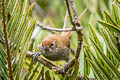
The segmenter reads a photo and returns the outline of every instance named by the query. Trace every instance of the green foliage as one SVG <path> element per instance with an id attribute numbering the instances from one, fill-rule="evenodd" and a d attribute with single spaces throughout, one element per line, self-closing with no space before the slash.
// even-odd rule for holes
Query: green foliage
<path id="1" fill-rule="evenodd" d="M 99 25 L 99 31 L 101 32 L 98 32 L 95 28 L 90 25 L 89 24 L 89 29 L 90 37 L 89 35 L 90 42 L 87 47 L 86 44 L 84 47 L 84 51 L 86 56 L 85 59 L 90 65 L 90 67 L 85 67 L 86 71 L 90 69 L 92 69 L 93 73 L 94 73 L 94 77 L 98 79 L 99 80 L 119 80 L 120 78 L 120 72 L 118 70 L 119 68 L 120 67 L 116 65 L 120 63 L 119 61 L 120 57 L 119 51 L 118 47 L 119 48 L 118 44 L 117 44 L 118 42 L 115 37 L 113 33 L 118 34 L 118 39 L 119 37 L 119 32 L 120 34 L 119 27 L 119 22 L 120 22 L 118 14 L 119 14 L 118 5 L 114 3 L 115 4 L 109 6 L 112 6 L 112 14 L 108 13 L 109 12 L 104 11 L 104 20 L 100 20 L 98 21 L 102 26 Z M 85 73 L 86 75 L 90 75 L 90 73 Z"/>
<path id="2" fill-rule="evenodd" d="M 11 58 L 12 66 L 11 64 L 13 71 L 13 75 L 15 80 L 20 80 L 24 78 L 24 69 L 25 57 L 25 53 L 27 49 L 28 51 L 29 42 L 33 31 L 35 26 L 35 21 L 32 17 L 31 15 L 32 11 L 33 5 L 29 6 L 29 1 L 27 0 L 4 0 L 6 1 L 5 4 L 6 4 L 5 6 L 5 10 L 6 14 L 5 15 L 9 14 L 10 19 L 8 20 L 6 24 L 8 35 L 9 42 L 10 48 Z M 8 71 L 6 56 L 5 43 L 0 43 L 1 48 L 0 51 L 1 55 L 0 56 L 0 65 L 3 65 L 0 68 L 1 68 L 0 73 L 1 78 L 5 79 L 6 80 L 9 78 Z M 2 34 L 1 37 L 0 36 L 2 42 L 4 42 L 4 37 Z M 8 16 L 5 17 L 8 18 Z"/>

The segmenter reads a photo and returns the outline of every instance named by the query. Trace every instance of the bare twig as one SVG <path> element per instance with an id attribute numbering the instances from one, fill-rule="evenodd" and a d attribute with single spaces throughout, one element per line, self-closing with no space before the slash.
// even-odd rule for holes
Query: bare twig
<path id="1" fill-rule="evenodd" d="M 71 2 L 71 4 L 73 12 L 74 18 L 78 18 L 76 8 L 74 2 L 74 0 L 69 1 Z"/>
<path id="2" fill-rule="evenodd" d="M 78 35 L 78 44 L 75 57 L 77 60 L 79 58 L 80 52 L 82 45 L 82 40 L 83 42 L 82 36 L 82 32 L 81 31 L 77 31 Z"/>
<path id="3" fill-rule="evenodd" d="M 75 31 L 77 30 L 74 28 L 61 29 L 48 27 L 49 26 L 43 27 L 43 25 L 38 24 L 36 25 L 44 30 L 55 31 L 62 32 Z M 78 28 L 81 30 L 82 30 L 82 27 Z"/>
<path id="4" fill-rule="evenodd" d="M 59 70 L 58 74 L 59 73 L 60 73 L 64 75 L 75 63 L 75 59 L 73 58 L 72 60 L 65 64 L 63 68 Z"/>
<path id="5" fill-rule="evenodd" d="M 78 44 L 75 57 L 77 60 L 79 58 L 80 52 L 82 45 L 83 37 L 82 39 L 83 34 L 82 33 L 82 28 L 80 31 L 79 27 L 80 29 L 80 24 L 79 19 L 77 15 L 76 9 L 75 5 L 74 0 L 71 0 L 71 4 L 73 12 L 74 18 L 74 23 L 78 37 Z"/>
<path id="6" fill-rule="evenodd" d="M 59 69 L 59 67 L 51 63 L 40 57 L 36 58 L 35 60 L 39 62 L 50 69 L 52 69 L 54 67 L 58 67 Z M 34 57 L 33 54 L 35 54 L 31 52 L 27 52 L 26 55 L 28 57 L 34 58 L 32 57 Z"/>
<path id="7" fill-rule="evenodd" d="M 68 11 L 66 9 L 66 13 L 64 21 L 63 29 L 67 28 L 66 27 L 68 16 Z"/>
<path id="8" fill-rule="evenodd" d="M 11 60 L 10 51 L 10 47 L 9 47 L 7 34 L 5 20 L 5 15 L 4 4 L 4 0 L 2 0 L 2 13 L 3 19 L 2 23 L 3 25 L 3 29 L 5 40 L 5 42 L 7 50 L 7 54 L 6 58 L 8 63 L 8 67 L 10 80 L 13 80 L 13 73 L 11 65 L 11 61 L 9 60 Z"/>
<path id="9" fill-rule="evenodd" d="M 66 27 L 68 16 L 68 11 L 66 9 L 66 15 L 65 15 L 63 28 L 64 30 Z M 63 32 L 60 34 L 67 37 L 65 38 L 69 38 L 71 34 L 72 31 L 67 31 L 69 32 Z"/>
<path id="10" fill-rule="evenodd" d="M 82 32 L 82 27 L 80 25 L 77 15 L 75 7 L 75 5 L 73 1 L 72 0 L 72 4 L 71 2 L 73 8 L 72 9 L 75 9 L 75 10 L 73 10 L 74 16 L 77 18 L 74 19 L 74 23 L 73 21 L 70 10 L 68 0 L 65 0 L 66 2 L 67 7 L 68 11 L 70 17 L 71 23 L 73 26 L 73 27 L 76 31 L 78 35 L 78 44 L 75 56 L 75 58 L 74 58 L 66 64 L 65 65 L 63 69 L 64 72 L 66 72 L 74 65 L 76 60 L 77 60 L 77 62 L 79 57 L 82 44 L 82 39 L 83 41 L 82 37 L 82 33 L 81 30 Z M 74 6 L 73 7 L 73 5 L 74 5 Z M 80 30 L 80 28 L 81 28 L 81 29 Z"/>
<path id="11" fill-rule="evenodd" d="M 66 65 L 62 68 L 59 67 L 55 65 L 40 57 L 38 57 L 34 59 L 39 62 L 50 69 L 52 69 L 54 71 L 56 72 L 54 73 L 61 74 L 64 76 L 64 75 L 68 70 L 68 69 L 74 65 L 75 61 L 75 59 L 71 60 L 69 63 L 65 64 Z M 31 57 L 31 58 L 35 57 L 33 55 L 34 53 L 28 51 L 26 54 L 27 57 Z"/>
<path id="12" fill-rule="evenodd" d="M 66 1 L 66 4 L 68 12 L 70 19 L 71 23 L 75 29 L 75 25 L 73 21 L 70 9 L 68 0 L 64 0 Z"/>

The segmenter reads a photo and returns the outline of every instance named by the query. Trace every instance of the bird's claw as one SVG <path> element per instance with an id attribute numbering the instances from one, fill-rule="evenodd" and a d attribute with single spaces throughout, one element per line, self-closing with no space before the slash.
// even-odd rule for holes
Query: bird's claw
<path id="1" fill-rule="evenodd" d="M 33 55 L 33 60 L 37 59 L 41 54 L 42 53 L 35 53 L 31 54 Z"/>
<path id="2" fill-rule="evenodd" d="M 65 65 L 63 68 L 57 67 L 52 67 L 52 68 L 56 73 L 60 73 L 65 74 Z"/>

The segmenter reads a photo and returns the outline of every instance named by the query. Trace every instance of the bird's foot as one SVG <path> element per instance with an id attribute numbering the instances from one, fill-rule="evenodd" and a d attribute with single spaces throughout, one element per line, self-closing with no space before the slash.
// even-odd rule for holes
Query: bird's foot
<path id="1" fill-rule="evenodd" d="M 42 53 L 35 53 L 31 54 L 33 55 L 33 60 L 37 59 L 41 54 Z"/>

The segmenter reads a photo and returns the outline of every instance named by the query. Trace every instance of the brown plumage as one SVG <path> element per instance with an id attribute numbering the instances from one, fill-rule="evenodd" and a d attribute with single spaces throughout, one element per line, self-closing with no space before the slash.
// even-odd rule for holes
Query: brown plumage
<path id="1" fill-rule="evenodd" d="M 70 42 L 68 38 L 62 35 L 59 35 L 53 34 L 49 36 L 44 39 L 39 46 L 39 49 L 43 51 L 43 53 L 42 53 L 44 57 L 45 57 L 50 60 L 55 61 L 63 60 L 68 61 L 69 59 L 70 46 Z"/>

